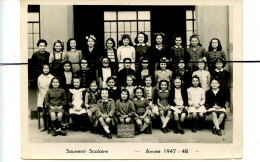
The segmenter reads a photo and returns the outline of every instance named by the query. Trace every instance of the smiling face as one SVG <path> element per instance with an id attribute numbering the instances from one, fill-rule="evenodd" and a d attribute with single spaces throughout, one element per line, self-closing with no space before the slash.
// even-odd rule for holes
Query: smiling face
<path id="1" fill-rule="evenodd" d="M 176 37 L 175 42 L 176 45 L 179 46 L 181 45 L 182 41 L 181 37 Z"/>
<path id="2" fill-rule="evenodd" d="M 218 81 L 216 80 L 212 80 L 211 85 L 212 89 L 216 89 L 219 88 L 220 85 Z"/>
<path id="3" fill-rule="evenodd" d="M 199 83 L 199 79 L 197 78 L 193 78 L 192 80 L 192 84 L 194 87 L 198 87 Z"/>
<path id="4" fill-rule="evenodd" d="M 166 63 L 160 63 L 160 66 L 162 70 L 165 70 L 167 65 Z"/>
<path id="5" fill-rule="evenodd" d="M 57 44 L 56 42 L 54 47 L 57 52 L 60 52 L 62 48 L 62 47 L 61 43 L 57 42 Z"/>
<path id="6" fill-rule="evenodd" d="M 175 79 L 174 82 L 174 84 L 176 88 L 180 88 L 181 86 L 181 79 Z"/>
<path id="7" fill-rule="evenodd" d="M 203 62 L 199 62 L 198 65 L 199 70 L 203 70 L 205 66 L 205 63 Z"/>
<path id="8" fill-rule="evenodd" d="M 144 35 L 140 33 L 139 35 L 138 33 L 137 41 L 138 39 L 138 43 L 144 43 Z"/>
<path id="9" fill-rule="evenodd" d="M 141 89 L 137 89 L 135 94 L 138 99 L 142 98 L 143 94 L 142 90 Z"/>
<path id="10" fill-rule="evenodd" d="M 81 68 L 83 69 L 87 69 L 88 65 L 88 64 L 87 60 L 82 60 L 81 63 Z"/>
<path id="11" fill-rule="evenodd" d="M 93 47 L 95 45 L 95 41 L 91 38 L 89 38 L 87 43 L 89 47 Z"/>
<path id="12" fill-rule="evenodd" d="M 48 74 L 50 69 L 49 70 L 49 66 L 48 65 L 44 65 L 43 68 L 43 72 L 44 74 Z"/>
<path id="13" fill-rule="evenodd" d="M 75 40 L 71 40 L 70 43 L 70 45 L 71 49 L 75 49 L 76 47 L 76 41 Z"/>
<path id="14" fill-rule="evenodd" d="M 97 86 L 96 82 L 92 82 L 90 85 L 91 92 L 92 90 L 93 92 L 97 90 Z"/>
<path id="15" fill-rule="evenodd" d="M 167 90 L 167 86 L 168 87 L 166 82 L 161 82 L 161 86 L 160 84 L 161 90 Z"/>
<path id="16" fill-rule="evenodd" d="M 108 90 L 102 90 L 101 93 L 101 98 L 103 99 L 107 99 L 108 97 Z"/>
<path id="17" fill-rule="evenodd" d="M 39 44 L 39 51 L 42 53 L 44 53 L 46 48 L 46 44 L 42 42 L 42 43 Z"/>
<path id="18" fill-rule="evenodd" d="M 192 38 L 191 41 L 191 45 L 194 47 L 196 47 L 198 44 L 199 43 L 198 38 Z"/>
<path id="19" fill-rule="evenodd" d="M 213 49 L 217 49 L 218 45 L 218 40 L 214 40 L 216 39 L 212 40 L 211 44 Z"/>
<path id="20" fill-rule="evenodd" d="M 156 42 L 159 46 L 160 43 L 161 45 L 163 40 L 161 35 L 158 35 L 156 38 Z"/>
<path id="21" fill-rule="evenodd" d="M 107 48 L 109 49 L 113 48 L 113 42 L 110 40 L 108 40 L 106 44 Z"/>
<path id="22" fill-rule="evenodd" d="M 73 79 L 73 84 L 75 88 L 79 88 L 80 86 L 80 79 L 76 78 L 78 79 Z"/>
<path id="23" fill-rule="evenodd" d="M 53 79 L 52 84 L 53 88 L 58 88 L 60 84 L 58 79 Z"/>
<path id="24" fill-rule="evenodd" d="M 145 85 L 149 87 L 149 85 L 150 87 L 152 82 L 151 78 L 152 77 L 147 77 L 145 80 Z"/>
<path id="25" fill-rule="evenodd" d="M 109 65 L 109 59 L 108 58 L 104 58 L 103 57 L 102 62 L 103 67 L 108 67 Z"/>
<path id="26" fill-rule="evenodd" d="M 71 68 L 70 64 L 69 63 L 65 63 L 63 67 L 64 67 L 64 71 L 69 72 Z"/>
<path id="27" fill-rule="evenodd" d="M 127 46 L 129 44 L 130 40 L 128 38 L 124 38 L 126 39 L 123 39 L 123 45 Z"/>
<path id="28" fill-rule="evenodd" d="M 125 101 L 126 100 L 128 96 L 127 92 L 123 91 L 121 94 L 121 99 Z"/>
<path id="29" fill-rule="evenodd" d="M 108 87 L 113 88 L 115 85 L 115 80 L 114 79 L 110 79 L 107 83 Z"/>
<path id="30" fill-rule="evenodd" d="M 126 82 L 128 86 L 132 86 L 133 82 L 133 78 L 128 76 L 126 79 Z"/>

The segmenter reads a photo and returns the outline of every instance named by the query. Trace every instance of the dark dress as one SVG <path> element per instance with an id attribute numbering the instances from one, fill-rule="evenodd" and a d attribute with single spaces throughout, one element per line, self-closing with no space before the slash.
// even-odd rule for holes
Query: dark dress
<path id="1" fill-rule="evenodd" d="M 133 75 L 136 79 L 136 72 L 132 69 L 125 69 L 125 68 L 121 70 L 118 72 L 118 80 L 119 86 L 123 86 L 126 82 L 126 77 L 129 75 Z"/>
<path id="2" fill-rule="evenodd" d="M 93 80 L 96 80 L 96 78 L 94 70 L 93 70 L 89 68 L 86 70 L 82 70 L 82 69 L 75 74 L 81 78 L 81 88 L 89 88 L 90 84 Z"/>
<path id="3" fill-rule="evenodd" d="M 86 58 L 88 62 L 88 67 L 91 68 L 97 69 L 99 64 L 100 64 L 100 59 L 102 55 L 102 52 L 101 54 L 102 50 L 100 53 L 100 50 L 96 49 L 98 48 L 94 46 L 93 50 L 90 52 L 88 48 L 89 47 L 85 48 L 82 52 L 83 52 L 83 58 Z"/>
<path id="4" fill-rule="evenodd" d="M 182 83 L 182 88 L 184 88 L 186 90 L 192 85 L 191 82 L 192 75 L 189 70 L 185 69 L 183 70 L 177 69 L 179 70 L 174 70 L 176 71 L 172 74 L 174 75 L 173 78 L 173 83 L 174 81 L 174 80 L 177 76 L 181 77 L 183 82 Z M 174 85 L 174 83 L 172 84 Z"/>
<path id="5" fill-rule="evenodd" d="M 117 73 L 118 71 L 118 64 L 117 51 L 114 47 L 113 49 L 114 56 L 115 58 L 115 62 L 111 62 L 111 59 L 110 62 L 110 67 L 113 68 Z M 103 56 L 104 57 L 108 57 L 109 59 L 107 49 L 104 49 L 102 57 Z"/>
<path id="6" fill-rule="evenodd" d="M 163 46 L 161 50 L 160 48 L 160 50 L 155 47 L 157 46 L 152 46 L 149 48 L 148 55 L 148 59 L 150 64 L 153 71 L 156 69 L 158 68 L 154 66 L 158 66 L 157 65 L 162 57 L 167 57 L 165 58 L 170 59 L 170 54 L 169 56 L 170 50 L 170 48 L 168 46 L 164 45 Z"/>
<path id="7" fill-rule="evenodd" d="M 173 71 L 177 69 L 177 64 L 179 60 L 184 60 L 185 62 L 188 61 L 188 57 L 186 51 L 186 49 L 182 47 L 173 46 L 172 48 L 171 46 L 170 53 L 170 57 L 171 67 L 168 68 L 171 69 Z"/>

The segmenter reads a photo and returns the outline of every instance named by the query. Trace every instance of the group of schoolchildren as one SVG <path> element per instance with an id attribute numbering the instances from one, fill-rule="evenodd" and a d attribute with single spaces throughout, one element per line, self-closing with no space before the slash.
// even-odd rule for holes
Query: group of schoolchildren
<path id="1" fill-rule="evenodd" d="M 77 41 L 74 39 L 69 39 L 67 43 L 67 52 L 64 52 L 64 44 L 59 40 L 54 43 L 52 55 L 44 50 L 48 43 L 44 40 L 39 40 L 38 45 L 39 51 L 33 54 L 32 60 L 35 62 L 35 73 L 39 72 L 39 63 L 43 63 L 40 69 L 42 73 L 37 78 L 38 94 L 37 108 L 43 110 L 43 114 L 44 126 L 41 131 L 46 130 L 48 114 L 52 123 L 53 129 L 52 136 L 65 135 L 71 118 L 73 130 L 89 131 L 92 133 L 101 134 L 110 139 L 112 138 L 111 129 L 118 124 L 123 123 L 127 124 L 131 123 L 135 124 L 135 134 L 147 133 L 151 134 L 151 121 L 156 122 L 161 121 L 160 128 L 163 133 L 169 133 L 169 122 L 173 117 L 173 127 L 174 133 L 185 134 L 182 125 L 186 117 L 192 115 L 192 133 L 202 129 L 205 122 L 205 116 L 211 114 L 214 125 L 212 129 L 212 133 L 221 136 L 222 134 L 219 126 L 226 117 L 226 110 L 225 105 L 229 98 L 229 91 L 228 86 L 229 76 L 229 72 L 224 69 L 226 61 L 226 56 L 221 46 L 220 40 L 216 38 L 211 39 L 207 53 L 203 46 L 201 46 L 198 35 L 195 34 L 190 37 L 190 44 L 188 49 L 182 47 L 181 35 L 174 38 L 175 45 L 171 48 L 164 43 L 166 36 L 162 33 L 155 33 L 155 45 L 150 47 L 146 44 L 149 37 L 144 33 L 140 31 L 135 39 L 134 47 L 130 37 L 127 33 L 122 36 L 118 49 L 115 49 L 115 42 L 112 37 L 106 40 L 106 47 L 101 53 L 95 48 L 96 38 L 92 35 L 86 37 L 87 41 L 87 48 L 81 51 L 77 49 Z"/>

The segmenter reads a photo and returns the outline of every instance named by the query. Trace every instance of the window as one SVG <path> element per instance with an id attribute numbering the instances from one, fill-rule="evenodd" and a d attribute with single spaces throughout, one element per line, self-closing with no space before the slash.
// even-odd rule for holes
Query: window
<path id="1" fill-rule="evenodd" d="M 189 40 L 191 35 L 194 33 L 196 33 L 196 23 L 195 10 L 186 10 L 186 35 L 187 37 L 186 38 L 187 42 L 186 42 L 188 46 L 190 44 Z"/>
<path id="2" fill-rule="evenodd" d="M 28 8 L 28 58 L 31 58 L 34 52 L 36 52 L 38 50 L 37 47 L 37 43 L 40 38 L 40 7 L 35 5 L 29 5 Z"/>
<path id="3" fill-rule="evenodd" d="M 105 11 L 104 14 L 104 37 L 105 41 L 104 42 L 109 38 L 113 38 L 117 43 L 121 40 L 121 36 L 124 34 L 128 34 L 130 35 L 133 42 L 134 44 L 134 40 L 138 32 L 144 32 L 148 35 L 149 39 L 151 35 L 151 20 L 150 11 Z M 152 44 L 150 42 L 150 38 L 147 43 L 148 45 Z"/>

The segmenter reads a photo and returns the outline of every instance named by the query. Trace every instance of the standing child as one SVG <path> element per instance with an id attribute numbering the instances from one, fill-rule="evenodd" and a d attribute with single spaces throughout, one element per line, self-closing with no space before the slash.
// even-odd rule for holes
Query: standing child
<path id="1" fill-rule="evenodd" d="M 46 96 L 45 104 L 49 109 L 50 116 L 54 127 L 52 135 L 55 136 L 59 135 L 58 134 L 62 135 L 66 135 L 66 131 L 61 129 L 61 125 L 63 114 L 65 111 L 64 109 L 67 104 L 67 97 L 64 89 L 60 88 L 59 89 L 60 84 L 60 80 L 58 77 L 54 77 L 51 82 L 50 87 L 51 88 L 47 91 Z"/>
<path id="2" fill-rule="evenodd" d="M 148 59 L 149 58 L 143 57 L 141 60 L 139 68 L 137 72 L 137 81 L 138 85 L 142 85 L 143 86 L 145 85 L 143 81 L 144 81 L 145 76 L 149 75 L 152 76 L 153 76 L 154 72 L 151 69 L 149 65 L 150 65 Z"/>
<path id="3" fill-rule="evenodd" d="M 226 55 L 224 51 L 223 49 L 222 51 L 222 46 L 220 40 L 217 38 L 212 38 L 209 44 L 208 50 L 207 53 L 207 60 L 209 64 L 209 71 L 213 71 L 215 69 L 215 65 L 214 64 L 216 60 L 216 59 L 220 58 L 226 60 L 227 60 Z"/>
<path id="4" fill-rule="evenodd" d="M 71 68 L 72 66 L 71 62 L 70 62 L 66 60 L 66 61 L 63 62 L 63 64 L 64 72 L 60 74 L 62 75 L 60 76 L 61 82 L 61 87 L 64 88 L 65 92 L 68 94 L 69 87 L 70 89 L 72 85 L 72 81 L 73 73 Z"/>
<path id="5" fill-rule="evenodd" d="M 103 57 L 102 56 L 101 61 L 102 66 L 98 69 L 98 73 L 99 87 L 102 88 L 106 88 L 107 86 L 106 82 L 107 78 L 112 76 L 116 76 L 116 73 L 114 69 L 110 67 L 110 62 L 109 58 L 105 57 Z"/>
<path id="6" fill-rule="evenodd" d="M 87 110 L 87 114 L 90 122 L 90 132 L 93 133 L 97 134 L 98 133 L 96 128 L 97 126 L 97 121 L 95 113 L 96 113 L 97 108 L 96 106 L 99 99 L 100 92 L 97 85 L 97 82 L 95 80 L 90 83 L 89 88 L 86 93 L 85 98 L 85 106 Z"/>
<path id="7" fill-rule="evenodd" d="M 150 119 L 151 121 L 149 114 L 148 116 L 149 108 L 149 103 L 147 99 L 145 98 L 144 97 L 144 89 L 140 87 L 137 87 L 134 91 L 135 96 L 133 100 L 133 102 L 135 106 L 135 119 L 137 126 L 138 127 L 134 130 L 136 131 L 135 134 L 137 135 L 145 131 L 145 129 L 147 134 L 151 134 L 151 130 L 150 129 L 146 129 L 148 128 L 150 124 Z"/>
<path id="8" fill-rule="evenodd" d="M 188 67 L 191 72 L 195 72 L 193 71 L 198 70 L 196 69 L 197 61 L 200 59 L 204 59 L 202 60 L 206 61 L 206 51 L 204 47 L 203 48 L 201 44 L 200 43 L 199 36 L 195 34 L 193 34 L 190 38 L 190 44 L 188 49 L 187 50 L 188 57 L 187 55 L 188 59 L 189 57 L 188 62 Z"/>
<path id="9" fill-rule="evenodd" d="M 156 70 L 155 73 L 155 79 L 157 88 L 158 90 L 159 82 L 162 80 L 166 80 L 168 83 L 171 83 L 172 77 L 172 71 L 168 69 L 167 68 L 167 64 L 169 60 L 166 58 L 161 58 L 160 61 L 159 68 L 160 66 L 159 70 Z M 169 84 L 169 87 L 166 87 L 170 89 L 171 85 Z"/>
<path id="10" fill-rule="evenodd" d="M 81 50 L 77 50 L 76 45 L 77 47 L 77 43 L 76 39 L 72 38 L 70 38 L 67 43 L 67 52 L 64 56 L 64 59 L 70 61 L 72 64 L 72 72 L 75 73 L 80 70 L 80 66 L 79 63 L 82 58 L 82 54 Z"/>
<path id="11" fill-rule="evenodd" d="M 155 40 L 154 38 L 155 45 L 150 47 L 148 58 L 153 71 L 157 70 L 158 66 L 158 62 L 162 57 L 166 57 L 169 61 L 170 56 L 169 58 L 170 49 L 166 44 L 165 45 L 166 41 L 164 33 L 160 33 L 155 33 Z"/>
<path id="12" fill-rule="evenodd" d="M 196 133 L 198 127 L 198 130 L 201 130 L 204 122 L 205 117 L 204 114 L 206 111 L 204 104 L 205 104 L 205 92 L 200 86 L 199 76 L 193 76 L 192 79 L 192 84 L 193 86 L 187 89 L 188 95 L 189 112 L 192 114 L 193 125 L 192 132 L 195 133 Z"/>
<path id="13" fill-rule="evenodd" d="M 108 98 L 108 90 L 106 89 L 102 89 L 101 92 L 101 98 L 97 103 L 97 111 L 96 115 L 98 120 L 102 126 L 105 132 L 105 136 L 109 139 L 112 139 L 112 137 L 111 133 L 109 129 L 109 127 L 111 124 L 112 123 L 113 125 L 113 118 L 115 111 L 115 103 L 113 99 Z"/>
<path id="14" fill-rule="evenodd" d="M 177 63 L 177 68 L 174 73 L 174 77 L 172 78 L 174 78 L 178 77 L 176 76 L 181 77 L 182 81 L 181 85 L 182 87 L 183 88 L 187 90 L 191 85 L 191 78 L 192 76 L 189 70 L 185 68 L 185 61 L 181 59 L 182 60 L 178 60 Z"/>
<path id="15" fill-rule="evenodd" d="M 120 90 L 116 85 L 116 81 L 115 76 L 111 76 L 113 77 L 108 77 L 106 81 L 108 92 L 109 90 L 109 98 L 111 98 L 115 101 L 118 101 L 116 100 L 120 99 Z"/>
<path id="16" fill-rule="evenodd" d="M 216 59 L 215 64 L 215 71 L 214 69 L 211 73 L 212 78 L 214 78 L 218 79 L 221 87 L 226 92 L 227 100 L 228 101 L 230 101 L 230 95 L 229 86 L 228 88 L 229 83 L 230 73 L 226 70 L 224 68 L 226 64 L 225 60 L 218 58 L 220 59 Z"/>
<path id="17" fill-rule="evenodd" d="M 211 82 L 211 89 L 206 92 L 206 106 L 208 110 L 207 111 L 212 114 L 212 120 L 214 124 L 212 131 L 213 134 L 218 134 L 216 135 L 222 136 L 222 134 L 219 126 L 225 118 L 226 116 L 226 109 L 225 105 L 227 100 L 227 97 L 224 90 L 221 88 L 219 88 L 220 86 L 218 79 L 212 79 Z"/>
<path id="18" fill-rule="evenodd" d="M 171 131 L 167 128 L 167 126 L 168 122 L 172 113 L 170 107 L 170 102 L 169 104 L 170 97 L 169 82 L 166 80 L 161 80 L 159 83 L 159 88 L 156 93 L 155 102 L 157 103 L 160 117 L 162 123 L 162 127 L 161 129 L 163 133 L 167 133 Z"/>
<path id="19" fill-rule="evenodd" d="M 133 77 L 136 78 L 136 74 L 135 70 L 134 70 L 130 68 L 131 66 L 131 59 L 129 58 L 124 58 L 123 63 L 124 61 L 124 69 L 120 70 L 118 74 L 119 78 L 118 76 L 118 80 L 119 86 L 123 86 L 126 82 L 126 77 L 129 75 L 135 76 Z"/>
<path id="20" fill-rule="evenodd" d="M 73 80 L 73 88 L 69 89 L 68 101 L 69 111 L 70 114 L 73 122 L 73 125 L 74 131 L 81 130 L 85 132 L 87 130 L 86 127 L 86 111 L 84 102 L 85 96 L 85 88 L 80 88 L 80 78 L 78 77 L 74 77 Z"/>
<path id="21" fill-rule="evenodd" d="M 187 114 L 188 116 L 187 106 L 188 108 L 188 99 L 187 90 L 182 88 L 181 87 L 182 82 L 181 77 L 177 76 L 174 80 L 174 87 L 171 92 L 170 97 L 171 95 L 170 100 L 171 105 L 170 107 L 173 111 L 175 124 L 174 125 L 174 133 L 177 134 L 177 133 L 184 134 L 184 130 L 181 128 L 182 122 L 183 124 L 186 117 Z"/>
<path id="22" fill-rule="evenodd" d="M 38 96 L 37 103 L 37 109 L 43 111 L 43 117 L 44 127 L 40 130 L 43 131 L 47 130 L 47 117 L 46 112 L 47 114 L 47 110 L 43 105 L 46 93 L 48 90 L 50 86 L 51 80 L 53 79 L 53 75 L 49 74 L 50 68 L 49 64 L 43 64 L 42 68 L 42 74 L 39 76 L 37 81 L 38 89 L 37 98 Z"/>
<path id="23" fill-rule="evenodd" d="M 131 123 L 133 117 L 135 113 L 135 109 L 134 104 L 130 99 L 130 95 L 128 90 L 126 89 L 122 89 L 121 94 L 121 98 L 116 101 L 116 113 L 119 118 L 120 123 L 123 124 L 127 124 Z"/>
<path id="24" fill-rule="evenodd" d="M 119 71 L 123 69 L 124 67 L 122 63 L 125 58 L 130 58 L 131 60 L 131 69 L 135 70 L 135 66 L 134 62 L 136 61 L 136 57 L 135 48 L 133 47 L 133 43 L 132 43 L 130 35 L 126 34 L 125 33 L 122 37 L 121 41 L 119 41 L 119 47 L 117 51 L 117 55 L 119 64 Z"/>
<path id="25" fill-rule="evenodd" d="M 88 62 L 84 57 L 80 62 L 81 69 L 75 74 L 81 78 L 81 88 L 88 88 L 91 82 L 91 81 L 96 80 L 96 78 L 95 71 L 91 68 L 89 68 L 88 63 Z"/>
<path id="26" fill-rule="evenodd" d="M 64 46 L 62 42 L 60 40 L 56 40 L 58 41 L 54 42 L 53 49 L 53 53 L 49 55 L 51 56 L 49 58 L 49 63 L 51 63 L 51 72 L 55 77 L 59 77 L 63 70 L 62 67 L 62 63 L 64 60 L 64 54 L 63 49 L 64 51 Z"/>
<path id="27" fill-rule="evenodd" d="M 176 67 L 177 63 L 177 61 L 183 59 L 181 60 L 186 60 L 187 55 L 186 57 L 185 47 L 184 49 L 182 46 L 182 39 L 180 35 L 175 35 L 174 38 L 174 45 L 175 46 L 171 47 L 170 52 L 170 61 L 172 64 L 173 65 L 172 70 L 174 70 L 178 67 Z"/>
<path id="28" fill-rule="evenodd" d="M 148 35 L 143 32 L 139 32 L 136 37 L 135 40 L 136 45 L 134 45 L 134 46 L 136 53 L 136 71 L 139 70 L 138 67 L 139 66 L 138 63 L 142 61 L 141 60 L 145 57 L 147 57 L 147 52 L 149 47 L 146 43 L 148 42 Z"/>
<path id="29" fill-rule="evenodd" d="M 104 50 L 103 57 L 106 57 L 110 59 L 111 68 L 117 72 L 118 72 L 118 65 L 117 50 L 115 48 L 116 45 L 114 39 L 112 38 L 108 38 L 106 41 L 106 48 Z"/>
<path id="30" fill-rule="evenodd" d="M 126 89 L 128 90 L 130 95 L 130 99 L 133 99 L 134 97 L 134 89 L 136 88 L 135 84 L 135 80 L 134 76 L 130 75 L 129 74 L 126 78 L 126 82 L 125 87 L 124 85 L 121 89 L 125 88 Z"/>
<path id="31" fill-rule="evenodd" d="M 203 60 L 199 59 L 198 62 L 198 66 L 199 70 L 193 72 L 192 76 L 196 76 L 195 75 L 199 77 L 201 86 L 204 91 L 206 92 L 210 87 L 210 79 L 211 77 L 209 71 L 205 70 L 206 68 L 206 64 Z"/>
<path id="32" fill-rule="evenodd" d="M 94 35 L 89 35 L 91 36 L 86 36 L 87 43 L 87 47 L 84 49 L 83 53 L 83 57 L 84 57 L 88 60 L 89 68 L 93 69 L 95 72 L 98 67 L 99 60 L 101 56 L 101 53 L 96 46 L 97 41 Z"/>

